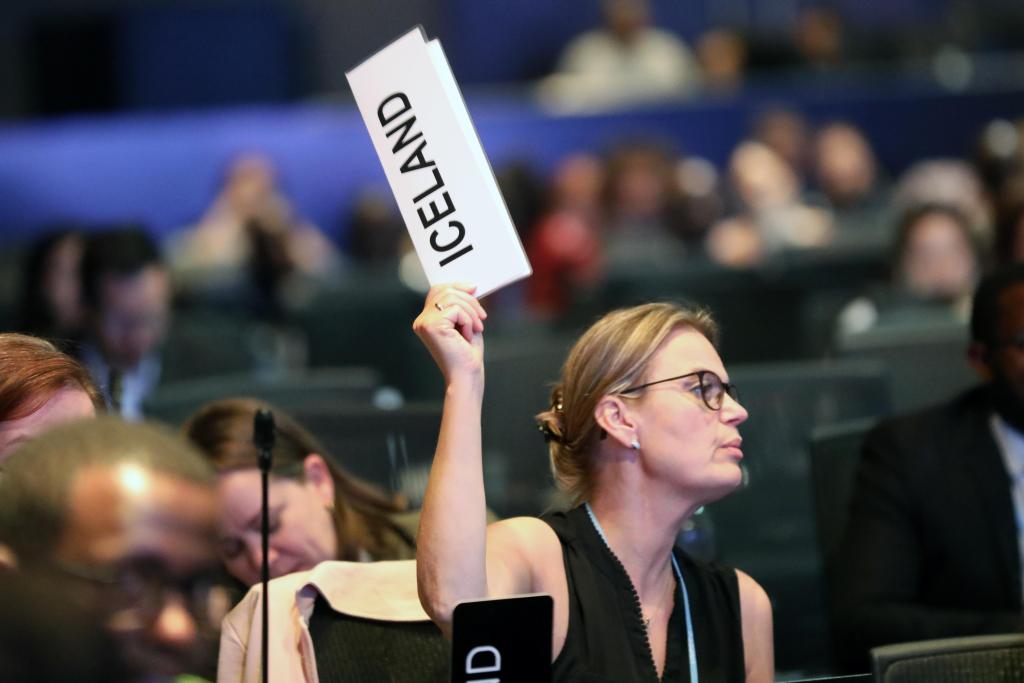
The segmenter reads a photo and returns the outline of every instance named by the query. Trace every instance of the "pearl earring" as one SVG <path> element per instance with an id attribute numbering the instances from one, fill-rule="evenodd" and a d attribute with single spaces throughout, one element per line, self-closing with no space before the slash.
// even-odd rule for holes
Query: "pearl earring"
<path id="1" fill-rule="evenodd" d="M 634 438 L 631 443 L 631 447 L 635 450 L 639 450 L 640 449 L 640 445 L 639 441 L 635 438 Z"/>

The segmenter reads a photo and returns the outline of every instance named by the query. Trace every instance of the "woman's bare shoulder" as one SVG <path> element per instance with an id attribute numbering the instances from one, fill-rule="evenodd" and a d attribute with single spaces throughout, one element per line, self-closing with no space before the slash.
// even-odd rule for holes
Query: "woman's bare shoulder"
<path id="1" fill-rule="evenodd" d="M 745 658 L 746 678 L 747 683 L 769 683 L 773 678 L 774 664 L 772 610 L 770 599 L 762 587 L 752 578 L 741 570 L 736 570 L 740 600 Z"/>
<path id="2" fill-rule="evenodd" d="M 533 517 L 515 517 L 493 523 L 488 527 L 487 542 L 488 564 L 497 561 L 508 576 L 511 585 L 517 588 L 535 591 L 548 591 L 565 583 L 561 545 L 553 529 L 541 519 Z M 528 587 L 522 583 L 522 579 L 527 579 Z"/>
<path id="3" fill-rule="evenodd" d="M 494 543 L 512 550 L 536 555 L 540 557 L 548 555 L 561 555 L 561 547 L 557 536 L 551 526 L 538 517 L 521 516 L 500 520 L 488 526 L 488 544 Z"/>

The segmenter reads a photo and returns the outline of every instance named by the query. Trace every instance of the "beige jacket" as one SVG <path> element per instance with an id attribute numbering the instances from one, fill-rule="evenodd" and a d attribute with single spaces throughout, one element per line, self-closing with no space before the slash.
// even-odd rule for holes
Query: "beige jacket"
<path id="1" fill-rule="evenodd" d="M 272 580 L 269 585 L 269 681 L 292 683 L 319 683 L 313 646 L 308 628 L 317 595 L 322 595 L 336 612 L 364 618 L 409 622 L 430 620 L 418 602 L 415 561 L 405 560 L 362 563 L 334 561 L 322 563 L 312 570 L 288 575 Z M 261 678 L 262 606 L 262 585 L 255 585 L 223 621 L 218 666 L 218 683 L 259 683 Z"/>

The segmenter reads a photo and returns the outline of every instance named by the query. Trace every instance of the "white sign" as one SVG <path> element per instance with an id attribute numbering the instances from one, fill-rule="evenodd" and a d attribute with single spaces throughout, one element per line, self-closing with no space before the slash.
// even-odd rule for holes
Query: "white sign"
<path id="1" fill-rule="evenodd" d="M 476 285 L 478 298 L 532 273 L 531 268 L 439 41 L 426 41 L 422 29 L 418 26 L 345 74 L 384 170 L 429 283 L 462 282 Z"/>

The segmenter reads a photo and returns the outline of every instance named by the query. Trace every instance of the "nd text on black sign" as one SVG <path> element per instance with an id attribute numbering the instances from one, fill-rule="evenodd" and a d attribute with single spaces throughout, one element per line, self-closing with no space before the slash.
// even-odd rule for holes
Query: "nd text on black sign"
<path id="1" fill-rule="evenodd" d="M 453 617 L 452 683 L 549 683 L 551 674 L 552 600 L 549 595 L 531 595 L 502 599 L 463 602 L 456 606 Z"/>
<path id="2" fill-rule="evenodd" d="M 440 255 L 439 264 L 442 268 L 474 249 L 466 237 L 466 229 L 463 223 L 455 218 L 456 209 L 437 163 L 428 158 L 427 141 L 422 130 L 415 130 L 417 118 L 412 111 L 412 106 L 407 95 L 400 91 L 386 97 L 377 108 L 378 118 L 387 138 L 393 138 L 392 152 L 401 162 L 399 167 L 402 174 L 415 173 L 423 178 L 423 190 L 412 198 L 423 229 L 431 231 L 428 239 L 431 249 Z M 447 218 L 447 226 L 435 227 L 440 221 Z"/>

